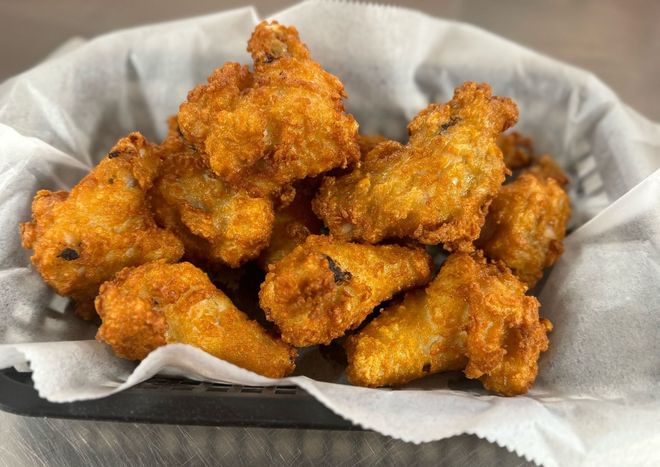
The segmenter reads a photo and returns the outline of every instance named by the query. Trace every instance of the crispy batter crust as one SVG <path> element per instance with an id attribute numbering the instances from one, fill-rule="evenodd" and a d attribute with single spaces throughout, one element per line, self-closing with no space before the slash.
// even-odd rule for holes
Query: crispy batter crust
<path id="1" fill-rule="evenodd" d="M 185 247 L 186 257 L 208 263 L 218 262 L 234 268 L 256 257 L 268 244 L 272 231 L 274 219 L 273 202 L 268 198 L 253 198 L 244 190 L 230 187 L 207 168 L 201 156 L 179 137 L 175 119 L 170 124 L 170 134 L 159 148 L 163 159 L 161 171 L 149 193 L 157 222 L 175 233 L 182 241 Z"/>
<path id="2" fill-rule="evenodd" d="M 568 196 L 554 178 L 543 179 L 526 172 L 514 181 L 503 186 L 500 192 L 491 205 L 485 225 L 476 244 L 489 258 L 503 261 L 519 279 L 526 283 L 531 289 L 541 277 L 543 269 L 554 264 L 563 252 L 562 242 L 565 236 L 566 225 L 570 216 L 570 202 Z"/>
<path id="3" fill-rule="evenodd" d="M 553 178 L 559 186 L 564 187 L 570 182 L 570 179 L 554 159 L 550 155 L 546 154 L 535 159 L 531 167 L 525 171 L 543 180 Z"/>
<path id="4" fill-rule="evenodd" d="M 306 46 L 301 42 L 295 28 L 282 26 L 276 22 L 262 22 L 256 28 L 248 44 L 248 50 L 254 59 L 254 73 L 236 63 L 229 63 L 214 71 L 206 85 L 199 86 L 189 93 L 187 101 L 180 106 L 178 121 L 185 138 L 207 156 L 209 166 L 219 177 L 233 185 L 245 188 L 253 195 L 262 196 L 277 192 L 295 180 L 317 175 L 336 167 L 346 167 L 360 158 L 357 140 L 357 123 L 351 115 L 345 114 L 342 99 L 346 97 L 342 83 L 311 59 Z"/>
<path id="5" fill-rule="evenodd" d="M 535 298 L 525 295 L 526 287 L 511 274 L 504 265 L 487 263 L 479 251 L 471 254 L 459 252 L 451 255 L 444 263 L 438 275 L 426 289 L 409 292 L 401 303 L 390 306 L 359 333 L 347 339 L 346 347 L 348 358 L 347 376 L 352 384 L 375 387 L 403 384 L 426 375 L 445 371 L 465 369 L 467 378 L 479 378 L 487 389 L 506 395 L 526 393 L 537 375 L 537 362 L 540 352 L 547 350 L 548 342 L 546 334 L 552 327 L 548 321 L 540 319 L 538 313 L 539 303 Z"/>
<path id="6" fill-rule="evenodd" d="M 327 344 L 347 331 L 358 326 L 376 306 L 401 291 L 425 284 L 431 277 L 431 259 L 423 249 L 389 245 L 376 246 L 346 243 L 329 237 L 312 235 L 283 259 L 271 266 L 260 292 L 260 303 L 268 319 L 274 322 L 281 330 L 283 340 L 299 347 L 322 343 Z"/>
<path id="7" fill-rule="evenodd" d="M 282 259 L 297 246 L 303 243 L 310 234 L 320 234 L 323 224 L 311 209 L 311 202 L 315 194 L 318 183 L 317 179 L 305 180 L 295 186 L 295 197 L 291 203 L 276 212 L 272 233 L 268 247 L 264 250 L 258 259 L 259 266 L 264 270 L 268 270 L 268 266 Z"/>
<path id="8" fill-rule="evenodd" d="M 517 132 L 511 132 L 498 136 L 497 143 L 503 154 L 504 162 L 507 168 L 511 171 L 526 167 L 531 164 L 534 153 L 533 140 Z"/>
<path id="9" fill-rule="evenodd" d="M 171 232 L 157 227 L 149 210 L 145 193 L 151 186 L 161 163 L 160 157 L 141 134 L 133 133 L 118 142 L 103 160 L 68 193 L 63 191 L 55 192 L 41 190 L 36 194 L 32 206 L 33 220 L 20 225 L 23 246 L 35 250 L 31 260 L 45 281 L 60 294 L 74 298 L 78 304 L 77 312 L 90 320 L 94 315 L 91 304 L 101 283 L 110 278 L 122 268 L 160 259 L 176 262 L 183 254 L 183 245 Z"/>
<path id="10" fill-rule="evenodd" d="M 135 360 L 143 359 L 154 349 L 167 343 L 185 343 L 196 346 L 215 356 L 262 375 L 277 378 L 290 374 L 295 367 L 296 351 L 277 338 L 270 335 L 255 321 L 250 320 L 219 290 L 213 285 L 204 272 L 189 263 L 167 264 L 159 261 L 134 268 L 127 268 L 118 273 L 114 279 L 103 284 L 95 303 L 98 312 L 102 319 L 102 324 L 97 334 L 97 339 L 107 343 L 119 357 Z"/>
<path id="11" fill-rule="evenodd" d="M 341 239 L 376 243 L 389 238 L 411 238 L 426 244 L 443 243 L 446 249 L 470 249 L 472 241 L 478 237 L 488 206 L 504 180 L 506 170 L 496 139 L 501 132 L 515 123 L 517 118 L 517 106 L 509 98 L 492 97 L 489 85 L 468 82 L 456 89 L 453 100 L 444 105 L 432 104 L 415 117 L 408 126 L 410 141 L 406 146 L 392 141 L 380 143 L 364 159 L 361 165 L 347 175 L 336 177 L 326 177 L 313 204 L 314 210 L 324 221 L 334 236 Z"/>
<path id="12" fill-rule="evenodd" d="M 361 159 L 364 159 L 367 154 L 372 150 L 379 144 L 387 140 L 388 139 L 384 136 L 376 134 L 372 135 L 368 135 L 358 134 L 358 143 L 360 150 Z"/>

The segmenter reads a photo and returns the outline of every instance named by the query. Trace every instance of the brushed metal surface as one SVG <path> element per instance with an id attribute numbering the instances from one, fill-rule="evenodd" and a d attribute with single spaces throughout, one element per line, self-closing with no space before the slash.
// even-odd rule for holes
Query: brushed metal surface
<path id="1" fill-rule="evenodd" d="M 382 465 L 449 465 L 453 466 L 524 465 L 530 464 L 504 449 L 468 435 L 418 446 L 388 438 L 375 433 L 307 430 L 154 425 L 31 418 L 0 412 L 0 466 L 81 465 L 87 466 L 216 465 L 334 465 L 359 466 Z M 621 95 L 624 101 L 651 118 L 660 119 L 660 29 L 656 25 L 660 15 L 660 2 L 639 0 L 627 2 L 592 0 L 573 1 L 557 0 L 542 2 L 470 0 L 449 0 L 438 2 L 417 0 L 398 3 L 436 15 L 473 23 L 557 58 L 591 70 Z M 73 36 L 89 37 L 117 28 L 200 14 L 241 6 L 240 1 L 192 0 L 184 2 L 171 0 L 113 1 L 60 0 L 56 2 L 0 0 L 0 81 L 40 61 L 63 41 Z M 254 0 L 259 13 L 268 15 L 292 3 L 286 0 L 267 1 Z"/>
<path id="2" fill-rule="evenodd" d="M 0 466 L 12 467 L 21 466 L 141 466 L 166 465 L 191 466 L 255 466 L 264 465 L 287 466 L 319 465 L 346 466 L 442 465 L 446 466 L 531 465 L 506 450 L 472 436 L 461 436 L 420 446 L 391 439 L 372 432 L 359 432 L 250 428 L 233 428 L 154 425 L 30 418 L 0 412 Z"/>

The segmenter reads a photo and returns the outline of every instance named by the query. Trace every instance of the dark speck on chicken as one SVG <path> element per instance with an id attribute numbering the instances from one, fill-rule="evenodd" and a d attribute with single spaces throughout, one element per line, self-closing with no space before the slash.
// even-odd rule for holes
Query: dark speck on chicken
<path id="1" fill-rule="evenodd" d="M 450 128 L 455 125 L 460 121 L 460 119 L 456 117 L 451 117 L 449 121 L 445 123 L 440 126 L 439 133 L 443 133 Z"/>
<path id="2" fill-rule="evenodd" d="M 77 251 L 73 249 L 69 248 L 66 248 L 57 256 L 67 261 L 70 261 L 75 260 L 79 258 L 79 255 Z"/>
<path id="3" fill-rule="evenodd" d="M 329 268 L 333 274 L 335 283 L 339 284 L 340 283 L 345 282 L 351 279 L 352 277 L 351 273 L 347 271 L 342 270 L 330 256 L 324 255 L 328 263 Z"/>

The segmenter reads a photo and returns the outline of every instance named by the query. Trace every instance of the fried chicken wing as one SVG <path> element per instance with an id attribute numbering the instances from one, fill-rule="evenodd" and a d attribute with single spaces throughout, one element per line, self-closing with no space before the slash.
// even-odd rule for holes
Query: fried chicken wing
<path id="1" fill-rule="evenodd" d="M 36 194 L 32 206 L 32 221 L 20 225 L 23 247 L 34 250 L 32 262 L 45 281 L 61 295 L 72 297 L 76 302 L 76 312 L 88 320 L 94 317 L 92 302 L 100 285 L 124 267 L 161 259 L 176 262 L 183 254 L 183 245 L 171 232 L 158 228 L 149 210 L 145 193 L 151 186 L 161 164 L 160 157 L 140 133 L 133 133 L 118 142 L 103 160 L 68 193 L 63 191 L 55 192 L 41 190 Z"/>
<path id="2" fill-rule="evenodd" d="M 149 193 L 156 220 L 161 225 L 171 230 L 183 241 L 187 258 L 213 263 L 217 262 L 235 267 L 257 256 L 268 245 L 274 222 L 273 202 L 268 198 L 253 198 L 244 190 L 231 187 L 216 176 L 206 167 L 200 155 L 179 137 L 175 121 L 171 121 L 170 134 L 160 147 L 163 159 L 161 171 Z"/>
<path id="3" fill-rule="evenodd" d="M 525 171 L 541 179 L 547 179 L 551 178 L 555 180 L 559 186 L 564 187 L 570 182 L 569 178 L 559 165 L 550 155 L 546 154 L 535 159 L 533 165 Z"/>
<path id="4" fill-rule="evenodd" d="M 532 139 L 517 132 L 511 132 L 501 135 L 498 139 L 498 145 L 502 151 L 504 158 L 505 165 L 511 171 L 527 167 L 526 172 L 533 174 L 541 179 L 554 178 L 560 186 L 565 187 L 570 181 L 570 179 L 553 158 L 547 154 L 536 157 Z"/>
<path id="5" fill-rule="evenodd" d="M 424 284 L 429 280 L 431 272 L 431 259 L 423 249 L 389 245 L 374 246 L 348 243 L 324 236 L 312 235 L 280 261 L 271 266 L 260 292 L 260 303 L 268 319 L 279 327 L 284 341 L 299 347 L 322 343 L 327 344 L 347 331 L 358 326 L 376 306 L 401 291 Z"/>
<path id="6" fill-rule="evenodd" d="M 291 203 L 276 212 L 270 243 L 260 256 L 258 260 L 259 266 L 264 270 L 268 270 L 268 265 L 279 261 L 297 246 L 303 243 L 310 234 L 319 234 L 323 226 L 321 222 L 312 210 L 311 203 L 318 185 L 318 180 L 304 180 L 296 185 L 295 192 L 295 197 Z"/>
<path id="7" fill-rule="evenodd" d="M 534 149 L 532 139 L 524 136 L 517 132 L 511 132 L 500 135 L 496 141 L 503 154 L 505 166 L 511 171 L 526 167 L 531 164 L 534 153 Z"/>
<path id="8" fill-rule="evenodd" d="M 185 343 L 198 347 L 215 356 L 262 375 L 277 378 L 283 377 L 291 373 L 295 367 L 295 350 L 267 332 L 255 321 L 250 320 L 244 313 L 237 309 L 225 294 L 214 286 L 204 272 L 189 263 L 167 264 L 159 261 L 132 268 L 127 268 L 118 273 L 114 279 L 103 284 L 94 304 L 103 322 L 97 333 L 97 339 L 108 344 L 119 357 L 134 360 L 144 359 L 152 350 L 168 343 Z"/>
<path id="9" fill-rule="evenodd" d="M 326 177 L 313 204 L 315 212 L 323 219 L 333 236 L 345 240 L 355 240 L 374 243 L 391 238 L 411 238 L 425 244 L 443 243 L 448 250 L 471 248 L 471 242 L 478 237 L 488 206 L 504 181 L 506 169 L 496 139 L 501 132 L 515 123 L 517 118 L 517 106 L 508 98 L 492 97 L 490 86 L 468 82 L 456 89 L 453 99 L 446 105 L 432 104 L 415 117 L 408 126 L 410 137 L 407 146 L 391 141 L 378 144 L 363 160 L 361 166 L 346 175 L 338 177 Z"/>
<path id="10" fill-rule="evenodd" d="M 357 140 L 357 123 L 352 116 L 344 112 L 342 99 L 346 97 L 343 86 L 340 81 L 311 59 L 307 48 L 300 40 L 295 28 L 282 26 L 276 22 L 262 22 L 256 28 L 248 44 L 254 63 L 254 73 L 236 63 L 229 63 L 213 72 L 206 85 L 199 86 L 189 93 L 187 101 L 181 105 L 177 119 L 184 137 L 206 155 L 210 168 L 222 179 L 233 185 L 245 188 L 253 195 L 263 196 L 277 192 L 284 186 L 296 180 L 316 175 L 337 167 L 346 167 L 360 158 Z"/>
<path id="11" fill-rule="evenodd" d="M 361 159 L 364 159 L 365 156 L 379 144 L 387 140 L 388 139 L 384 136 L 376 134 L 374 135 L 368 135 L 358 134 L 358 144 L 360 149 Z"/>
<path id="12" fill-rule="evenodd" d="M 426 289 L 408 292 L 402 302 L 389 307 L 357 334 L 349 337 L 346 344 L 348 360 L 347 375 L 351 383 L 371 387 L 400 385 L 427 375 L 452 370 L 464 370 L 468 378 L 478 378 L 486 388 L 504 395 L 524 394 L 536 378 L 538 355 L 548 347 L 547 332 L 551 330 L 551 323 L 538 317 L 539 302 L 534 298 L 525 295 L 526 287 L 511 274 L 504 265 L 487 263 L 479 251 L 472 254 L 457 252 L 448 257 L 437 276 Z"/>
<path id="13" fill-rule="evenodd" d="M 503 261 L 519 279 L 526 283 L 531 289 L 541 277 L 543 269 L 554 264 L 563 252 L 563 241 L 570 212 L 570 202 L 567 194 L 553 178 L 544 179 L 525 172 L 514 181 L 503 186 L 500 192 L 491 205 L 481 236 L 475 244 L 490 258 Z"/>

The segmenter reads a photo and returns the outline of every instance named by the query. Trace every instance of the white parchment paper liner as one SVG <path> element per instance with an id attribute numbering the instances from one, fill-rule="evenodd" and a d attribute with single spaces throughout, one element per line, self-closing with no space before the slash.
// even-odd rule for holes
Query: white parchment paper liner
<path id="1" fill-rule="evenodd" d="M 260 377 L 183 344 L 158 349 L 138 365 L 114 358 L 108 348 L 93 340 L 95 329 L 63 311 L 65 302 L 52 294 L 29 265 L 29 253 L 21 250 L 17 224 L 30 218 L 30 201 L 38 188 L 66 189 L 75 184 L 118 138 L 135 129 L 158 141 L 165 134 L 165 118 L 175 112 L 189 90 L 225 61 L 249 62 L 245 44 L 259 17 L 249 8 L 113 33 L 77 46 L 0 85 L 0 366 L 30 370 L 41 397 L 60 402 L 103 397 L 136 384 L 161 371 L 214 381 L 260 385 L 297 384 L 338 414 L 362 426 L 406 441 L 425 442 L 468 432 L 497 443 L 533 461 L 547 465 L 658 465 L 660 461 L 660 169 L 660 127 L 627 108 L 610 89 L 589 73 L 558 62 L 469 25 L 435 19 L 416 12 L 396 8 L 333 2 L 308 2 L 273 15 L 280 22 L 295 25 L 319 62 L 342 79 L 350 96 L 347 104 L 366 132 L 379 132 L 404 140 L 406 121 L 431 101 L 447 101 L 455 87 L 466 80 L 489 81 L 496 94 L 512 96 L 522 110 L 518 129 L 533 136 L 539 149 L 553 154 L 572 175 L 573 231 L 565 242 L 566 251 L 541 289 L 542 314 L 555 322 L 550 351 L 542 356 L 538 381 L 527 397 L 505 398 L 489 395 L 473 385 L 459 391 L 443 377 L 420 382 L 415 388 L 394 391 L 365 389 L 298 376 L 278 381 Z"/>

